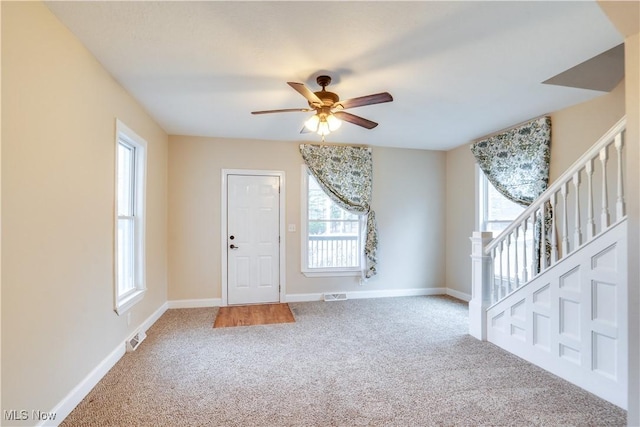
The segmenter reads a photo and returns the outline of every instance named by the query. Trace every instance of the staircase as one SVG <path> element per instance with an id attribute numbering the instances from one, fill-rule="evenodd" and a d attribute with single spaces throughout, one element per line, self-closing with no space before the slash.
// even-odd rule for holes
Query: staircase
<path id="1" fill-rule="evenodd" d="M 627 225 L 624 200 L 623 139 L 626 121 L 622 119 L 560 177 L 512 223 L 495 238 L 488 232 L 474 232 L 472 239 L 472 299 L 469 304 L 470 335 L 491 342 L 623 408 L 627 409 L 627 283 Z"/>

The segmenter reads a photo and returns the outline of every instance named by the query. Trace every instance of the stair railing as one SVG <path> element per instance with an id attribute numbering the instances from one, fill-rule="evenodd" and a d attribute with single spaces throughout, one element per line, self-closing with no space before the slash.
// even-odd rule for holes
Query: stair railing
<path id="1" fill-rule="evenodd" d="M 618 122 L 507 227 L 494 239 L 491 232 L 474 232 L 472 238 L 472 299 L 470 303 L 470 333 L 478 339 L 486 339 L 485 312 L 487 308 L 503 299 L 615 224 L 625 218 L 623 159 L 623 138 L 626 122 L 624 117 Z M 611 157 L 615 158 L 614 162 L 609 161 Z"/>

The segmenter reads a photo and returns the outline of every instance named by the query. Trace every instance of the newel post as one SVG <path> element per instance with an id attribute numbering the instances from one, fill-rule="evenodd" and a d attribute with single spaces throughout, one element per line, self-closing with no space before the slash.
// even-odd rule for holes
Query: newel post
<path id="1" fill-rule="evenodd" d="M 470 239 L 472 243 L 472 251 L 471 255 L 472 263 L 472 298 L 469 304 L 469 334 L 482 341 L 486 341 L 487 337 L 486 310 L 491 302 L 491 279 L 492 259 L 490 255 L 484 253 L 484 249 L 493 239 L 492 232 L 479 232 L 475 231 Z"/>

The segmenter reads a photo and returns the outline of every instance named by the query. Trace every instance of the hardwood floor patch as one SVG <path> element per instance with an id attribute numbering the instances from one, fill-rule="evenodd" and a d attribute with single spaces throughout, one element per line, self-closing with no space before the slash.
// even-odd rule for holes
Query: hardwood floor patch
<path id="1" fill-rule="evenodd" d="M 280 304 L 265 304 L 240 306 L 220 307 L 213 326 L 215 328 L 242 326 L 246 326 L 296 322 L 289 307 L 285 302 Z"/>

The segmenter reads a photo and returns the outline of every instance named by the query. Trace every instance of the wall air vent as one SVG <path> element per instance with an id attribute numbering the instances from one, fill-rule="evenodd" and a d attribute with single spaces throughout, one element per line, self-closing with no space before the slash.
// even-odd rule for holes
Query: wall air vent
<path id="1" fill-rule="evenodd" d="M 324 301 L 340 301 L 348 299 L 346 293 L 325 293 L 324 295 L 323 293 Z"/>
<path id="2" fill-rule="evenodd" d="M 126 341 L 126 351 L 128 352 L 134 352 L 146 337 L 146 333 L 142 331 L 138 331 L 140 332 L 135 333 L 131 338 Z"/>

